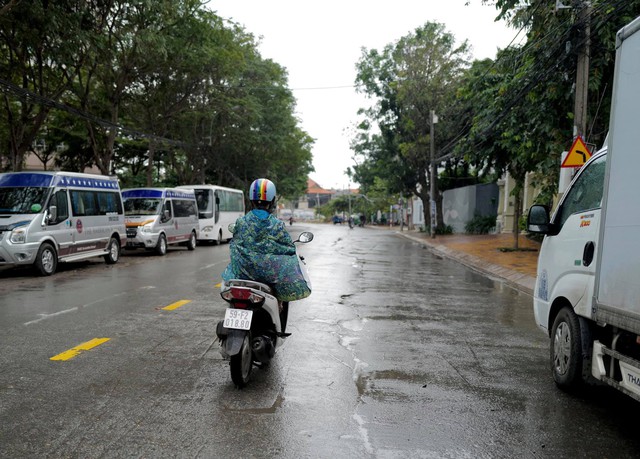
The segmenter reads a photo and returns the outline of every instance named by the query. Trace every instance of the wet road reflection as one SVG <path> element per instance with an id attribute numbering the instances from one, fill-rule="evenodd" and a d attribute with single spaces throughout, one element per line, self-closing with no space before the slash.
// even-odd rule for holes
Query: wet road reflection
<path id="1" fill-rule="evenodd" d="M 313 230 L 316 239 L 299 249 L 307 260 L 314 291 L 308 299 L 291 304 L 288 331 L 292 332 L 268 369 L 256 370 L 248 387 L 238 391 L 230 381 L 228 364 L 218 353 L 214 324 L 224 316 L 224 306 L 215 287 L 228 259 L 228 245 L 199 247 L 194 252 L 176 251 L 163 258 L 125 255 L 120 263 L 108 268 L 101 262 L 64 270 L 46 279 L 22 275 L 0 276 L 0 436 L 5 457 L 283 457 L 287 458 L 594 457 L 633 457 L 640 449 L 633 416 L 637 404 L 605 389 L 578 398 L 556 390 L 548 370 L 548 340 L 534 325 L 530 297 L 451 261 L 433 255 L 421 245 L 385 229 L 295 224 L 291 233 Z M 68 362 L 50 362 L 49 357 L 95 337 L 110 337 L 107 343 Z M 162 311 L 162 307 L 180 300 L 190 301 L 174 311 Z"/>

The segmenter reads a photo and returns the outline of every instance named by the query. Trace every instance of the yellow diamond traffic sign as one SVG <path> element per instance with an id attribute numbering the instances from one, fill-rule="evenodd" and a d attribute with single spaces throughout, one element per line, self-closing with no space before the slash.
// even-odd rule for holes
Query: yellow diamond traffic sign
<path id="1" fill-rule="evenodd" d="M 577 136 L 569 152 L 561 165 L 562 168 L 575 167 L 580 167 L 584 165 L 588 160 L 591 156 L 591 153 L 582 138 L 583 137 Z"/>

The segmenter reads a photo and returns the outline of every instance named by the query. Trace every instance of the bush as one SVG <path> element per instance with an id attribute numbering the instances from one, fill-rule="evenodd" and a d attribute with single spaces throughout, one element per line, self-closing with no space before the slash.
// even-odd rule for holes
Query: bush
<path id="1" fill-rule="evenodd" d="M 436 228 L 436 235 L 444 235 L 453 234 L 453 227 L 449 225 L 438 225 Z"/>
<path id="2" fill-rule="evenodd" d="M 473 219 L 466 223 L 465 228 L 465 232 L 468 234 L 487 234 L 491 232 L 495 228 L 496 224 L 496 215 L 482 216 L 476 215 Z"/>

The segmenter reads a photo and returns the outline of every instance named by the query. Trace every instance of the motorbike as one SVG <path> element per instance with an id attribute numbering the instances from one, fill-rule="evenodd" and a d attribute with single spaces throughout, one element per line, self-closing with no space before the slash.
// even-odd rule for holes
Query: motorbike
<path id="1" fill-rule="evenodd" d="M 229 360 L 231 379 L 238 388 L 244 387 L 249 381 L 253 367 L 266 367 L 274 356 L 277 349 L 290 334 L 284 332 L 288 314 L 288 302 L 283 303 L 281 308 L 269 285 L 246 279 L 233 279 L 222 285 L 221 296 L 229 305 L 225 312 L 225 318 L 217 324 L 216 333 L 220 343 L 220 350 L 222 357 Z M 307 243 L 313 241 L 313 232 L 302 232 L 294 242 Z M 307 281 L 304 258 L 298 255 L 301 268 Z"/>

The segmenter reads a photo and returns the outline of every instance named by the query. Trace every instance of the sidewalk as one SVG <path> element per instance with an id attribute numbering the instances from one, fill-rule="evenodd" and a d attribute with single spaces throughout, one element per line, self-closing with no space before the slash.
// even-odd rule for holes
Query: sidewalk
<path id="1" fill-rule="evenodd" d="M 527 238 L 523 234 L 519 238 L 519 248 L 527 250 L 515 251 L 509 251 L 513 246 L 513 234 L 463 235 L 439 235 L 432 239 L 428 234 L 417 231 L 401 231 L 395 229 L 397 234 L 419 242 L 428 247 L 432 252 L 457 261 L 484 274 L 501 279 L 506 283 L 524 293 L 532 295 L 535 286 L 537 262 L 540 244 Z"/>

